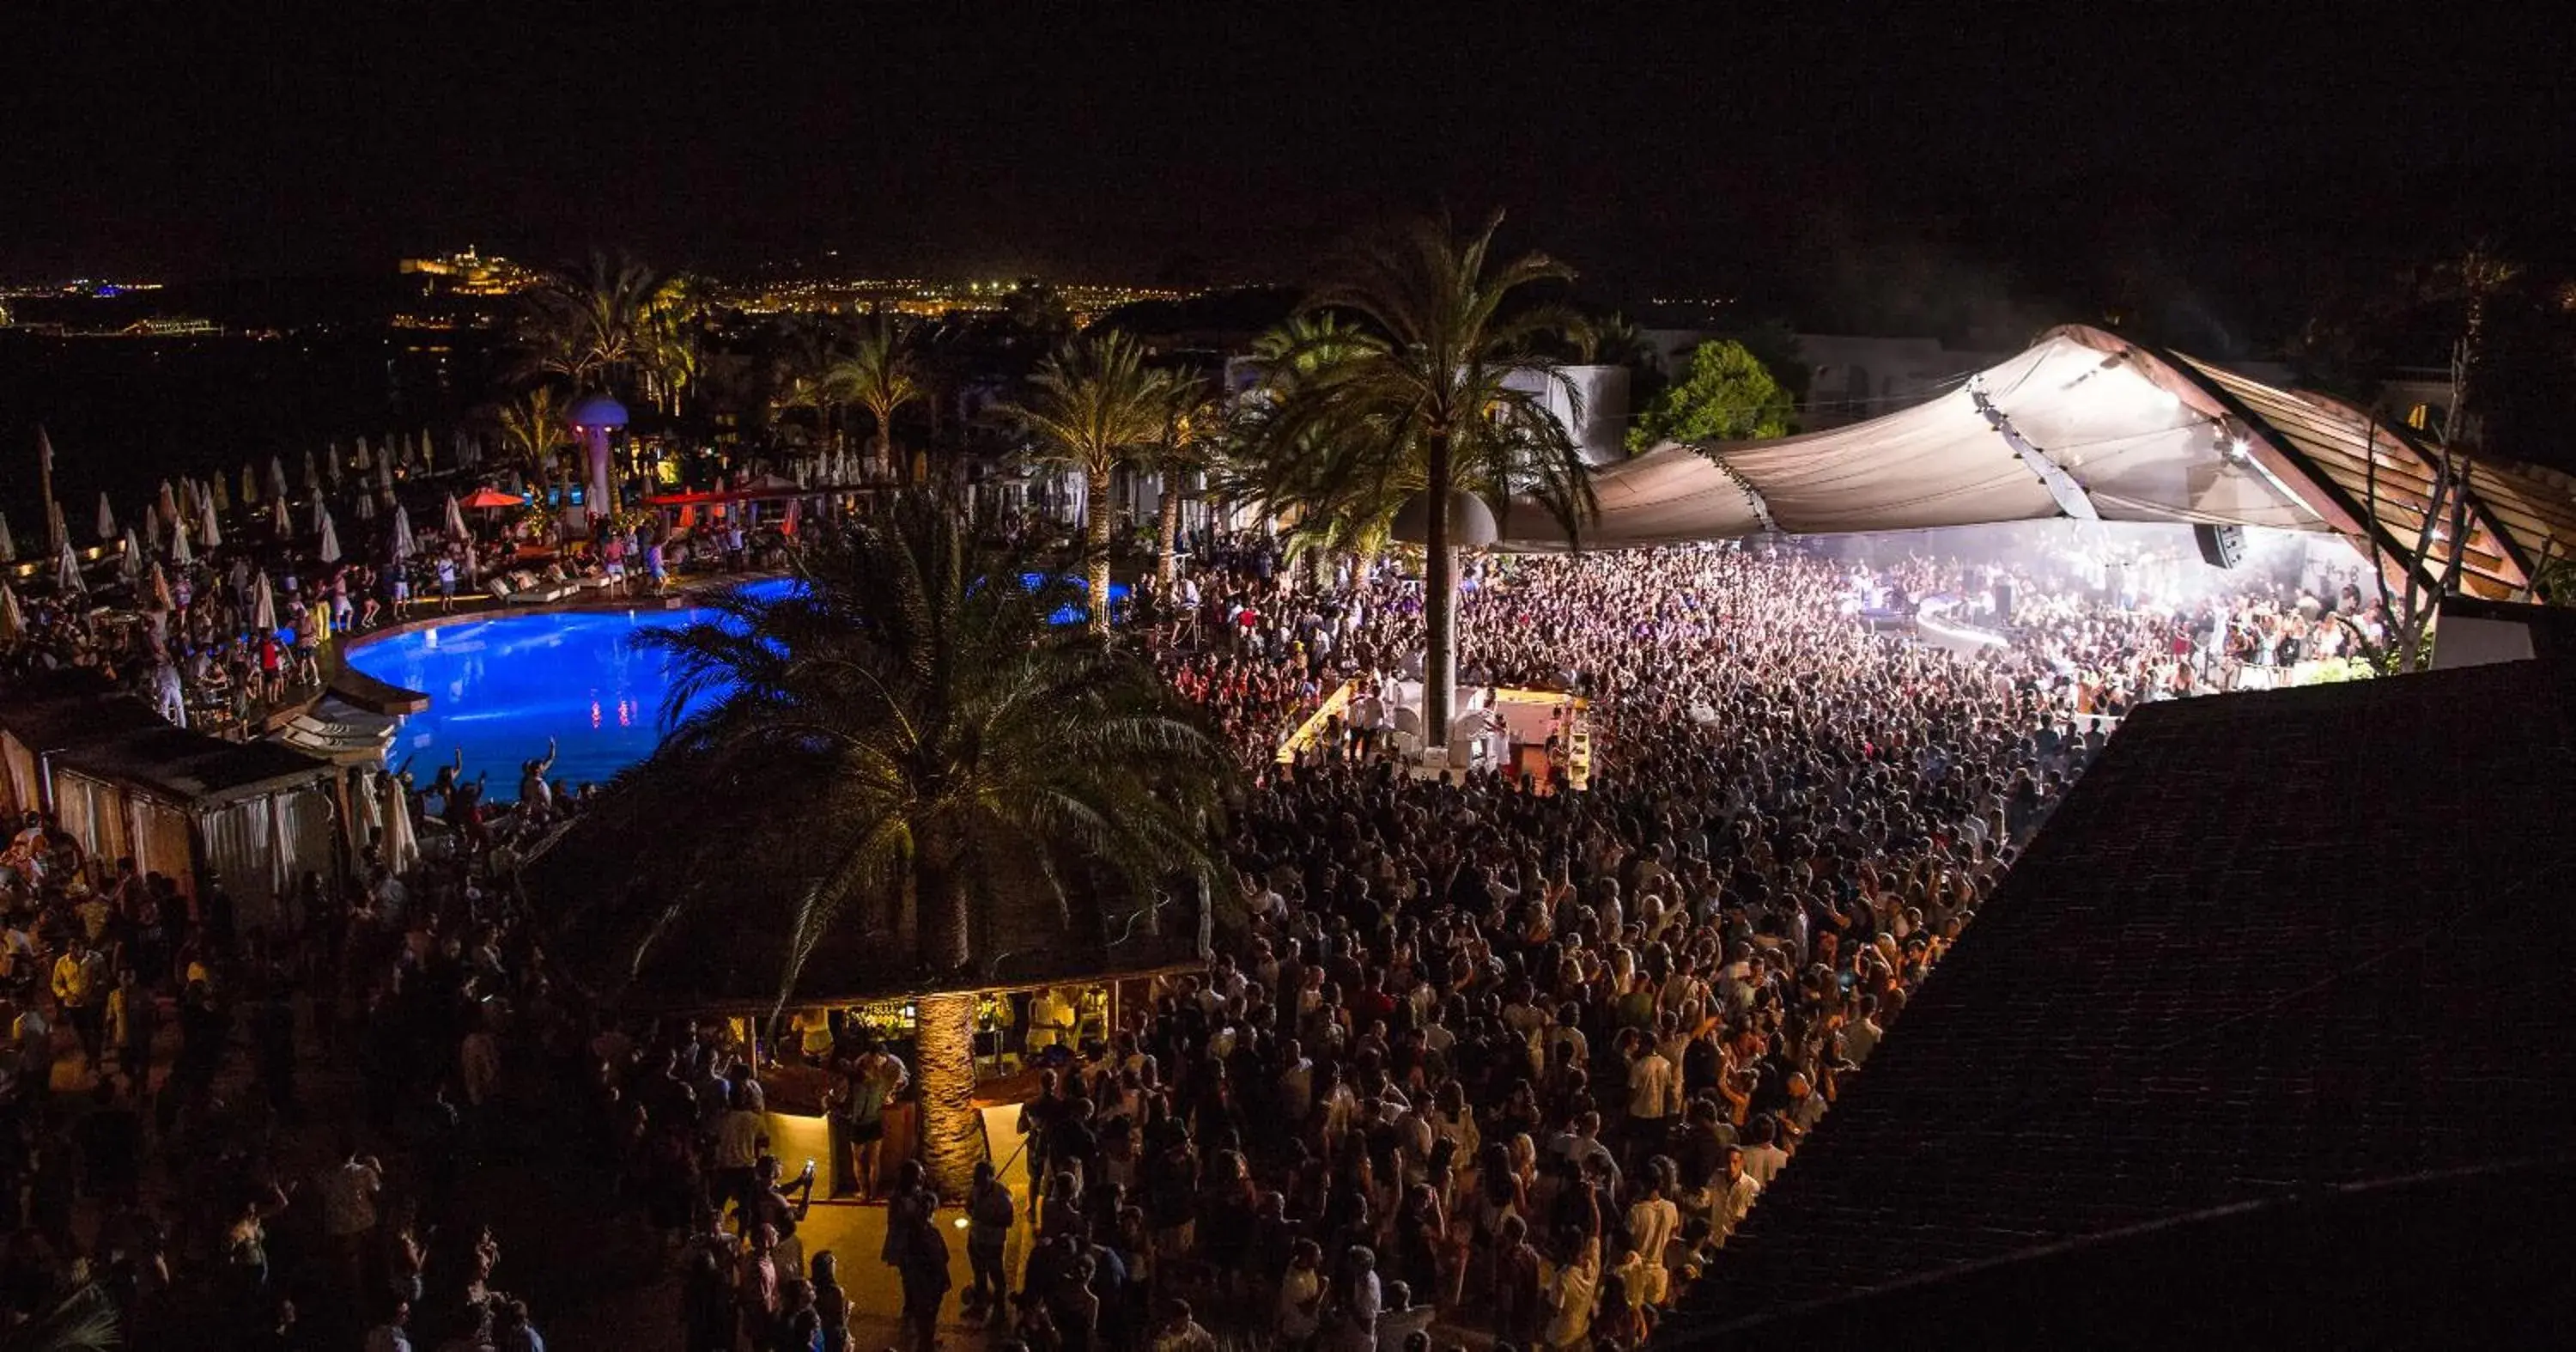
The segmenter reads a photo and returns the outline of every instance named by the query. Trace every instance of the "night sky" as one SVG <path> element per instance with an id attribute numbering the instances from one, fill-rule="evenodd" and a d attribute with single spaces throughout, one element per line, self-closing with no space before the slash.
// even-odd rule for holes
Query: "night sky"
<path id="1" fill-rule="evenodd" d="M 2326 271 L 2375 269 L 2486 234 L 2530 252 L 2567 248 L 2570 85 L 2542 33 L 2460 33 L 2448 12 L 2320 6 L 2311 22 L 2175 21 L 2158 6 L 2015 6 L 2010 23 L 1958 5 L 1904 21 L 1807 5 L 1780 23 L 1736 18 L 1747 6 L 1484 5 L 1193 5 L 839 5 L 831 21 L 771 26 L 746 5 L 690 5 L 665 18 L 546 21 L 464 5 L 363 5 L 324 28 L 269 19 L 264 5 L 49 6 L 0 16 L 0 276 L 380 273 L 395 256 L 467 244 L 547 262 L 604 242 L 728 272 L 833 249 L 852 272 L 1147 281 L 1301 280 L 1325 245 L 1368 223 L 1445 206 L 1466 217 L 1508 208 L 1512 243 L 1559 253 L 1612 296 L 1739 291 L 1815 309 L 1905 288 L 2006 314 L 2115 304 L 2197 310 L 2220 329 L 2276 327 Z"/>

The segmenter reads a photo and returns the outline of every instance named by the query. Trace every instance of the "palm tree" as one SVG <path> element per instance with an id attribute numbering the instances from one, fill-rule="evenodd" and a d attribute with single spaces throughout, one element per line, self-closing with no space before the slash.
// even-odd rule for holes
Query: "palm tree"
<path id="1" fill-rule="evenodd" d="M 537 489 L 539 502 L 543 504 L 552 485 L 556 452 L 572 443 L 567 432 L 567 409 L 553 385 L 537 385 L 503 407 L 499 415 L 503 446 L 524 465 Z"/>
<path id="2" fill-rule="evenodd" d="M 122 1346 L 120 1313 L 107 1288 L 94 1281 L 79 1286 L 51 1309 L 0 1336 L 0 1352 L 85 1352 Z"/>
<path id="3" fill-rule="evenodd" d="M 1175 580 L 1183 485 L 1188 475 L 1208 467 L 1227 433 L 1224 411 L 1213 384 L 1200 378 L 1173 381 L 1163 428 L 1150 456 L 1159 487 L 1157 535 L 1157 582 L 1167 595 Z"/>
<path id="4" fill-rule="evenodd" d="M 1543 388 L 1551 386 L 1579 409 L 1579 393 L 1568 379 L 1532 354 L 1582 331 L 1581 320 L 1558 307 L 1526 304 L 1528 287 L 1572 278 L 1571 269 L 1537 253 L 1488 267 L 1497 214 L 1478 231 L 1456 236 L 1445 223 L 1424 222 L 1365 246 L 1345 262 L 1342 279 L 1310 298 L 1304 309 L 1340 314 L 1356 322 L 1356 333 L 1332 340 L 1344 353 L 1298 381 L 1270 419 L 1269 437 L 1280 453 L 1317 457 L 1291 476 L 1324 509 L 1345 512 L 1386 501 L 1392 492 L 1419 493 L 1426 504 L 1426 739 L 1444 738 L 1453 702 L 1457 650 L 1452 497 L 1471 493 L 1503 516 L 1513 496 L 1533 497 L 1572 537 L 1594 508 L 1590 484 L 1569 431 L 1548 408 Z M 1536 370 L 1543 389 L 1514 388 L 1508 377 Z"/>
<path id="5" fill-rule="evenodd" d="M 843 395 L 843 383 L 838 374 L 845 357 L 841 329 L 828 319 L 811 316 L 789 322 L 781 333 L 784 343 L 773 360 L 776 405 L 781 409 L 803 407 L 815 410 L 815 436 L 811 449 L 818 456 L 839 449 L 840 430 L 837 414 Z"/>
<path id="6" fill-rule="evenodd" d="M 1374 556 L 1405 497 L 1402 484 L 1323 480 L 1318 472 L 1331 464 L 1324 442 L 1347 432 L 1309 421 L 1283 432 L 1282 421 L 1305 402 L 1299 395 L 1326 371 L 1365 349 L 1361 333 L 1328 310 L 1296 314 L 1254 340 L 1250 353 L 1259 380 L 1236 405 L 1211 473 L 1212 492 L 1254 506 L 1265 516 L 1285 526 L 1289 557 L 1310 559 L 1319 578 L 1329 576 L 1332 553 L 1345 549 Z"/>
<path id="7" fill-rule="evenodd" d="M 1042 459 L 1079 469 L 1086 479 L 1085 572 L 1089 598 L 1089 625 L 1095 633 L 1108 631 L 1110 540 L 1115 513 L 1109 498 L 1112 473 L 1135 452 L 1156 442 L 1165 432 L 1173 385 L 1168 374 L 1145 366 L 1143 349 L 1129 336 L 1115 333 L 1071 340 L 1041 363 L 1033 378 L 1034 396 L 1006 412 L 1040 440 Z"/>
<path id="8" fill-rule="evenodd" d="M 743 917 L 746 888 L 733 868 L 654 867 L 654 877 L 706 879 L 704 893 L 675 902 L 721 912 L 729 925 L 780 936 L 782 1005 L 816 945 L 853 906 L 898 920 L 909 896 L 919 966 L 937 990 L 983 958 L 988 973 L 994 961 L 991 917 L 1015 898 L 1050 890 L 1069 921 L 1075 895 L 1143 897 L 1183 872 L 1205 880 L 1224 759 L 1146 664 L 1050 617 L 1071 595 L 1060 583 L 1026 584 L 1028 560 L 979 550 L 959 513 L 925 495 L 908 494 L 853 535 L 800 541 L 794 563 L 802 589 L 767 601 L 740 594 L 715 602 L 716 619 L 639 637 L 670 663 L 669 730 L 654 757 L 617 791 L 688 803 L 705 841 L 731 840 L 747 857 L 789 861 L 792 917 L 771 929 Z M 972 994 L 932 994 L 918 1001 L 924 1154 L 942 1191 L 963 1194 L 983 1143 L 972 1105 Z"/>
<path id="9" fill-rule="evenodd" d="M 891 418 L 898 409 L 923 397 L 923 386 L 916 378 L 909 358 L 900 348 L 900 336 L 891 321 L 881 315 L 875 322 L 860 329 L 856 347 L 832 367 L 827 378 L 836 391 L 868 411 L 877 428 L 870 456 L 870 476 L 884 479 L 895 473 L 891 444 Z"/>
<path id="10" fill-rule="evenodd" d="M 586 267 L 553 270 L 520 297 L 514 328 L 524 377 L 562 377 L 578 392 L 632 386 L 637 372 L 665 364 L 657 349 L 678 342 L 702 308 L 701 289 L 687 274 L 660 274 L 630 255 L 593 252 Z"/>

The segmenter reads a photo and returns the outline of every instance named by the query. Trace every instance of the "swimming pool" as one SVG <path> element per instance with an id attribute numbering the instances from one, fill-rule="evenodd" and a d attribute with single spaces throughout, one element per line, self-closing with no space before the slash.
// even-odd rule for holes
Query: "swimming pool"
<path id="1" fill-rule="evenodd" d="M 671 628 L 714 618 L 712 609 L 691 608 L 559 612 L 464 619 L 367 642 L 349 651 L 348 663 L 370 677 L 429 695 L 430 708 L 402 719 L 388 754 L 394 767 L 415 756 L 414 775 L 423 783 L 461 747 L 468 776 L 488 771 L 487 793 L 495 800 L 516 800 L 520 762 L 544 755 L 549 736 L 557 742 L 558 758 L 549 776 L 574 784 L 601 781 L 648 756 L 659 742 L 667 673 L 661 654 L 637 651 L 630 640 L 641 630 Z M 751 595 L 774 598 L 796 585 L 785 578 L 745 584 Z M 1080 622 L 1080 609 L 1069 607 L 1053 617 L 1059 624 Z M 1127 587 L 1113 586 L 1113 600 L 1124 600 Z"/>

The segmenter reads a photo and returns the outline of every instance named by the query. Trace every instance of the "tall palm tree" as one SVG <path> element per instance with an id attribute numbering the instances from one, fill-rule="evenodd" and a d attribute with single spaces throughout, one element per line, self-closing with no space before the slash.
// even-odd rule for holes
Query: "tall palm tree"
<path id="1" fill-rule="evenodd" d="M 1471 493 L 1502 515 L 1515 495 L 1533 498 L 1573 536 L 1595 508 L 1589 481 L 1569 431 L 1546 406 L 1549 387 L 1579 410 L 1579 393 L 1569 379 L 1533 354 L 1582 331 L 1581 319 L 1558 307 L 1528 303 L 1530 287 L 1573 277 L 1570 269 L 1538 253 L 1496 264 L 1488 256 L 1499 213 L 1478 230 L 1456 235 L 1446 223 L 1424 222 L 1369 243 L 1344 261 L 1341 279 L 1310 298 L 1303 309 L 1335 313 L 1355 322 L 1356 333 L 1333 341 L 1348 350 L 1297 383 L 1275 411 L 1268 434 L 1281 453 L 1316 457 L 1295 476 L 1328 511 L 1384 502 L 1393 491 L 1421 495 L 1425 503 L 1426 739 L 1444 739 L 1453 705 L 1457 650 L 1452 496 Z M 1538 372 L 1540 389 L 1514 387 L 1512 375 Z"/>
<path id="2" fill-rule="evenodd" d="M 741 594 L 715 602 L 716 619 L 639 637 L 670 664 L 669 730 L 654 757 L 614 791 L 630 800 L 685 804 L 701 841 L 730 841 L 744 859 L 719 868 L 653 861 L 650 877 L 702 880 L 703 892 L 673 899 L 745 932 L 777 937 L 782 1004 L 817 946 L 854 909 L 899 921 L 909 897 L 919 967 L 934 988 L 953 985 L 977 958 L 996 963 L 993 917 L 1017 900 L 1050 890 L 1068 923 L 1078 895 L 1111 919 L 1105 897 L 1144 898 L 1182 873 L 1205 880 L 1225 761 L 1147 664 L 1051 617 L 1071 596 L 1061 583 L 1026 584 L 1028 560 L 979 548 L 959 512 L 924 495 L 909 494 L 851 535 L 800 539 L 793 563 L 803 587 L 771 600 Z M 983 1143 L 972 1105 L 972 994 L 929 994 L 918 1002 L 924 1154 L 942 1191 L 963 1194 Z M 746 895 L 777 896 L 788 909 L 780 924 L 756 924 L 746 913 Z M 739 865 L 754 858 L 794 876 L 745 887 Z"/>
<path id="3" fill-rule="evenodd" d="M 1249 351 L 1258 380 L 1235 405 L 1210 475 L 1212 492 L 1251 505 L 1284 528 L 1290 557 L 1310 559 L 1319 577 L 1329 576 L 1332 553 L 1343 548 L 1373 555 L 1403 502 L 1405 489 L 1400 483 L 1325 479 L 1320 473 L 1332 466 L 1325 442 L 1350 433 L 1309 419 L 1283 431 L 1283 422 L 1306 402 L 1300 393 L 1338 363 L 1366 350 L 1360 331 L 1328 310 L 1296 314 L 1255 338 Z"/>
<path id="4" fill-rule="evenodd" d="M 1226 436 L 1226 416 L 1213 382 L 1194 378 L 1173 381 L 1161 433 L 1149 456 L 1159 487 L 1157 535 L 1157 582 L 1167 595 L 1175 580 L 1183 485 L 1188 476 L 1209 466 Z"/>
<path id="5" fill-rule="evenodd" d="M 776 406 L 782 409 L 802 407 L 815 411 L 815 437 L 811 448 L 817 456 L 839 449 L 841 433 L 837 413 L 843 399 L 843 384 L 837 372 L 846 358 L 843 332 L 835 322 L 817 315 L 790 320 L 781 331 L 782 343 L 772 362 Z"/>
<path id="6" fill-rule="evenodd" d="M 523 377 L 561 377 L 577 391 L 616 390 L 632 393 L 637 373 L 657 363 L 656 347 L 674 341 L 702 309 L 701 288 L 686 273 L 661 274 L 628 254 L 593 252 L 585 267 L 553 270 L 520 296 L 514 326 Z"/>
<path id="7" fill-rule="evenodd" d="M 868 411 L 875 424 L 875 435 L 870 454 L 870 475 L 880 479 L 895 475 L 891 443 L 891 418 L 898 409 L 921 398 L 924 390 L 900 344 L 900 335 L 889 318 L 880 315 L 873 323 L 861 327 L 855 347 L 834 365 L 827 378 L 838 393 Z"/>
<path id="8" fill-rule="evenodd" d="M 1006 412 L 1040 440 L 1042 459 L 1079 469 L 1086 481 L 1085 572 L 1089 598 L 1089 625 L 1095 633 L 1106 633 L 1109 621 L 1110 540 L 1115 513 L 1109 498 L 1113 471 L 1138 451 L 1152 445 L 1165 433 L 1173 383 L 1168 374 L 1145 366 L 1143 348 L 1122 332 L 1073 339 L 1042 362 L 1032 379 L 1033 396 Z"/>
<path id="9" fill-rule="evenodd" d="M 499 417 L 503 445 L 507 451 L 525 467 L 538 492 L 538 502 L 544 502 L 551 487 L 557 452 L 572 443 L 567 430 L 567 406 L 552 385 L 536 385 L 502 408 Z"/>

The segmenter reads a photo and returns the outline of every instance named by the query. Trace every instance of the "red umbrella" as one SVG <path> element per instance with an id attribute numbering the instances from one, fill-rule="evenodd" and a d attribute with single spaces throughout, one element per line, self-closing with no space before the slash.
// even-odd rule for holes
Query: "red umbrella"
<path id="1" fill-rule="evenodd" d="M 526 501 L 523 497 L 485 486 L 459 501 L 460 507 L 472 509 L 491 509 L 523 506 Z"/>

